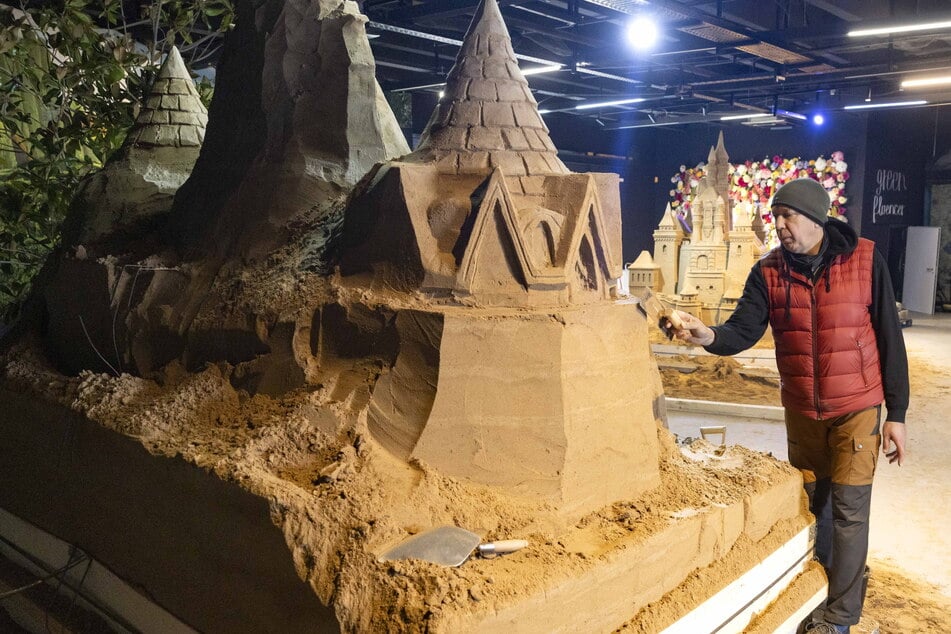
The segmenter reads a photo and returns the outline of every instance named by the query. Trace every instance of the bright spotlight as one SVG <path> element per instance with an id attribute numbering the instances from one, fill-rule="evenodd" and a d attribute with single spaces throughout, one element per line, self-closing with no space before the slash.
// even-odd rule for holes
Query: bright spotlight
<path id="1" fill-rule="evenodd" d="M 814 125 L 819 126 L 823 125 L 825 121 L 824 115 L 817 113 L 812 116 L 812 121 Z"/>
<path id="2" fill-rule="evenodd" d="M 646 50 L 651 48 L 656 44 L 659 34 L 657 24 L 651 19 L 645 16 L 635 17 L 628 25 L 626 33 L 629 44 L 634 48 L 638 50 Z"/>

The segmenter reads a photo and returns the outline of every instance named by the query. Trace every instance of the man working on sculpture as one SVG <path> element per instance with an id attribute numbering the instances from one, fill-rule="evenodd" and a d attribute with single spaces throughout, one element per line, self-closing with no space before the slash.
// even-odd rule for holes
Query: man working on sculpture
<path id="1" fill-rule="evenodd" d="M 822 620 L 808 624 L 807 632 L 845 632 L 860 619 L 863 605 L 872 481 L 881 442 L 889 462 L 901 465 L 905 457 L 905 417 L 909 396 L 907 359 L 889 275 L 884 260 L 871 241 L 859 237 L 849 225 L 827 216 L 831 200 L 819 182 L 806 178 L 789 181 L 776 192 L 771 209 L 780 244 L 753 266 L 734 314 L 725 324 L 711 328 L 690 314 L 676 311 L 684 327 L 671 329 L 677 337 L 719 355 L 732 355 L 751 347 L 763 336 L 768 322 L 773 332 L 786 423 L 789 461 L 802 472 L 811 510 L 817 518 L 816 554 L 829 576 L 829 595 Z M 879 427 L 882 400 L 887 410 L 886 422 Z"/>

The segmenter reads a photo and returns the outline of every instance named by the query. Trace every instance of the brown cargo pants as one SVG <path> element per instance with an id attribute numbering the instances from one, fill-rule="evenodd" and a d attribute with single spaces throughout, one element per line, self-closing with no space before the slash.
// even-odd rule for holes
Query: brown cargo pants
<path id="1" fill-rule="evenodd" d="M 854 625 L 860 620 L 864 599 L 864 576 L 868 551 L 869 523 L 872 483 L 881 442 L 880 406 L 826 420 L 816 420 L 788 410 L 785 414 L 789 462 L 802 472 L 811 510 L 817 519 L 816 556 L 825 568 L 829 581 L 829 595 L 825 609 L 825 621 L 842 625 Z"/>

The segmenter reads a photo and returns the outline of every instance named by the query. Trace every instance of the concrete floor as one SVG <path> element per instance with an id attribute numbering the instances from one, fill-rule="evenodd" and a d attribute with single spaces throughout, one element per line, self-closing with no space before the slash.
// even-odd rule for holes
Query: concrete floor
<path id="1" fill-rule="evenodd" d="M 901 468 L 880 458 L 873 493 L 872 522 L 870 543 L 871 557 L 892 562 L 912 575 L 937 585 L 946 596 L 951 597 L 951 313 L 938 313 L 933 316 L 912 313 L 913 325 L 903 330 L 910 361 L 912 386 L 911 403 L 907 418 L 908 436 L 906 462 Z M 700 425 L 727 425 L 727 444 L 739 444 L 772 454 L 781 459 L 787 459 L 784 425 L 780 422 L 712 415 L 669 412 L 669 428 L 680 437 L 699 437 Z"/>

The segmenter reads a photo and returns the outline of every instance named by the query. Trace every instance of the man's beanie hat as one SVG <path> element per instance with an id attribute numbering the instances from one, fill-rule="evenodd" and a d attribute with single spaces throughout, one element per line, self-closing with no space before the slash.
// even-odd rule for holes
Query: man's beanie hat
<path id="1" fill-rule="evenodd" d="M 829 195 L 820 183 L 808 177 L 804 177 L 787 182 L 778 189 L 773 198 L 772 206 L 783 205 L 789 207 L 806 216 L 818 224 L 824 225 L 827 219 L 831 203 Z"/>

